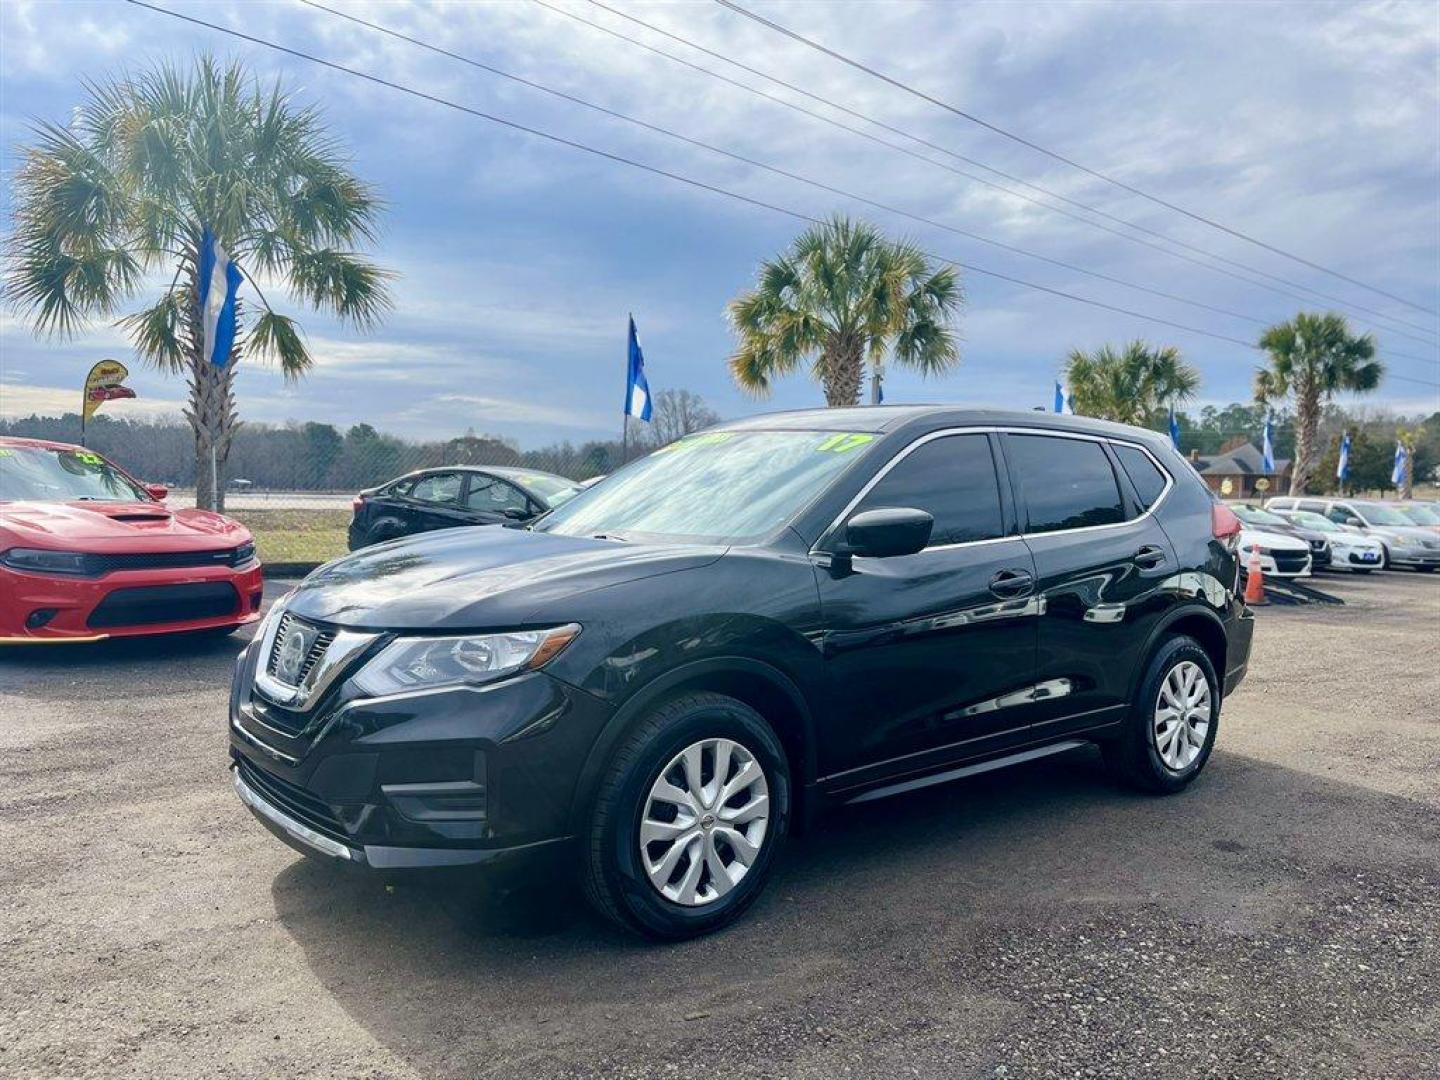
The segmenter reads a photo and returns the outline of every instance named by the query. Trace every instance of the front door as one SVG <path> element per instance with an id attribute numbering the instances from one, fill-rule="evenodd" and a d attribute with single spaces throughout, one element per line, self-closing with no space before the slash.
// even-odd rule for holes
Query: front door
<path id="1" fill-rule="evenodd" d="M 926 769 L 963 754 L 1006 742 L 1006 733 L 1023 730 L 1030 718 L 1028 691 L 1034 681 L 1036 629 L 1032 559 L 1013 526 L 1008 497 L 1003 500 L 990 435 L 977 433 L 928 437 L 911 446 L 866 492 L 850 514 L 888 506 L 926 510 L 936 521 L 929 547 L 917 554 L 890 558 L 854 558 L 851 564 L 818 568 L 825 658 L 832 700 L 820 750 L 822 774 L 839 788 Z"/>
<path id="2" fill-rule="evenodd" d="M 457 471 L 430 473 L 416 479 L 403 503 L 409 532 L 417 532 L 446 528 L 467 524 L 468 516 L 462 508 L 460 500 L 465 475 Z"/>
<path id="3" fill-rule="evenodd" d="M 1169 490 L 1169 478 L 1142 449 L 1125 443 L 1112 449 L 1098 439 L 1045 434 L 1005 434 L 1004 451 L 1037 574 L 1037 597 L 1040 603 L 1037 681 L 1047 692 L 1036 710 L 1034 736 L 1080 730 L 1118 719 L 1127 708 L 1132 684 L 1144 657 L 1143 652 L 1158 622 L 1174 603 L 1174 577 L 1179 567 L 1171 543 L 1149 508 Z"/>

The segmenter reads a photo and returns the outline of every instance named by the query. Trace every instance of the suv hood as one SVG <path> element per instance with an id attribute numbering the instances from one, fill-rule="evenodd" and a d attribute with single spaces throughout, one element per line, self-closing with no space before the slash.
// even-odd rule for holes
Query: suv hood
<path id="1" fill-rule="evenodd" d="M 159 550 L 185 550 L 236 545 L 251 539 L 246 527 L 222 515 L 198 509 L 173 509 L 160 502 L 67 502 L 17 501 L 0 503 L 0 540 L 8 534 L 18 546 L 30 545 L 52 549 L 114 551 Z"/>
<path id="2" fill-rule="evenodd" d="M 510 529 L 462 527 L 421 534 L 366 548 L 325 565 L 306 578 L 286 602 L 286 609 L 306 618 L 359 628 L 409 630 L 503 629 L 524 626 L 538 607 L 572 595 L 710 564 L 724 554 L 724 546 L 630 543 Z"/>

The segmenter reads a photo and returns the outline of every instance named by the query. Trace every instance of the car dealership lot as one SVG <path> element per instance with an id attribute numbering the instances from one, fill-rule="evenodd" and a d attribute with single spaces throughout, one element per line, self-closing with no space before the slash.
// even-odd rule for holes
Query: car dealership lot
<path id="1" fill-rule="evenodd" d="M 534 894 L 480 904 L 457 892 L 384 888 L 307 862 L 274 839 L 236 802 L 225 773 L 224 706 L 236 641 L 146 644 L 0 655 L 0 948 L 0 1074 L 25 1076 L 170 1075 L 422 1076 L 679 1075 L 747 1076 L 1424 1075 L 1440 1066 L 1440 579 L 1405 572 L 1316 581 L 1348 606 L 1263 610 L 1249 679 L 1226 706 L 1214 761 L 1192 790 L 1165 800 L 1136 797 L 1109 784 L 1090 750 L 844 812 L 792 847 L 778 878 L 747 920 L 712 938 L 660 947 L 612 934 L 559 881 Z"/>

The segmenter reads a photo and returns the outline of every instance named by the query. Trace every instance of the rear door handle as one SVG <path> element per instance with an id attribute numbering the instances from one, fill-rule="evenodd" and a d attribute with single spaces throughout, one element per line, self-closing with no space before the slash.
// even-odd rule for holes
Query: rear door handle
<path id="1" fill-rule="evenodd" d="M 1034 588 L 1034 576 L 1027 571 L 1012 569 L 1001 569 L 990 579 L 989 591 L 998 598 L 1013 598 L 1027 595 Z"/>
<path id="2" fill-rule="evenodd" d="M 1132 561 L 1139 567 L 1148 569 L 1158 567 L 1166 561 L 1166 554 L 1159 546 L 1147 545 L 1139 549 L 1135 554 Z"/>

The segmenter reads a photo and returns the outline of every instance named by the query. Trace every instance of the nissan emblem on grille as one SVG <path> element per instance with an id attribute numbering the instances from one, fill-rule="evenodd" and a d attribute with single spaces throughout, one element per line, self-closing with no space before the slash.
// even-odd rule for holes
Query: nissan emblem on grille
<path id="1" fill-rule="evenodd" d="M 306 661 L 320 634 L 318 629 L 294 619 L 287 614 L 283 618 L 275 643 L 270 665 L 273 673 L 281 682 L 291 686 L 299 686 L 307 668 Z"/>

